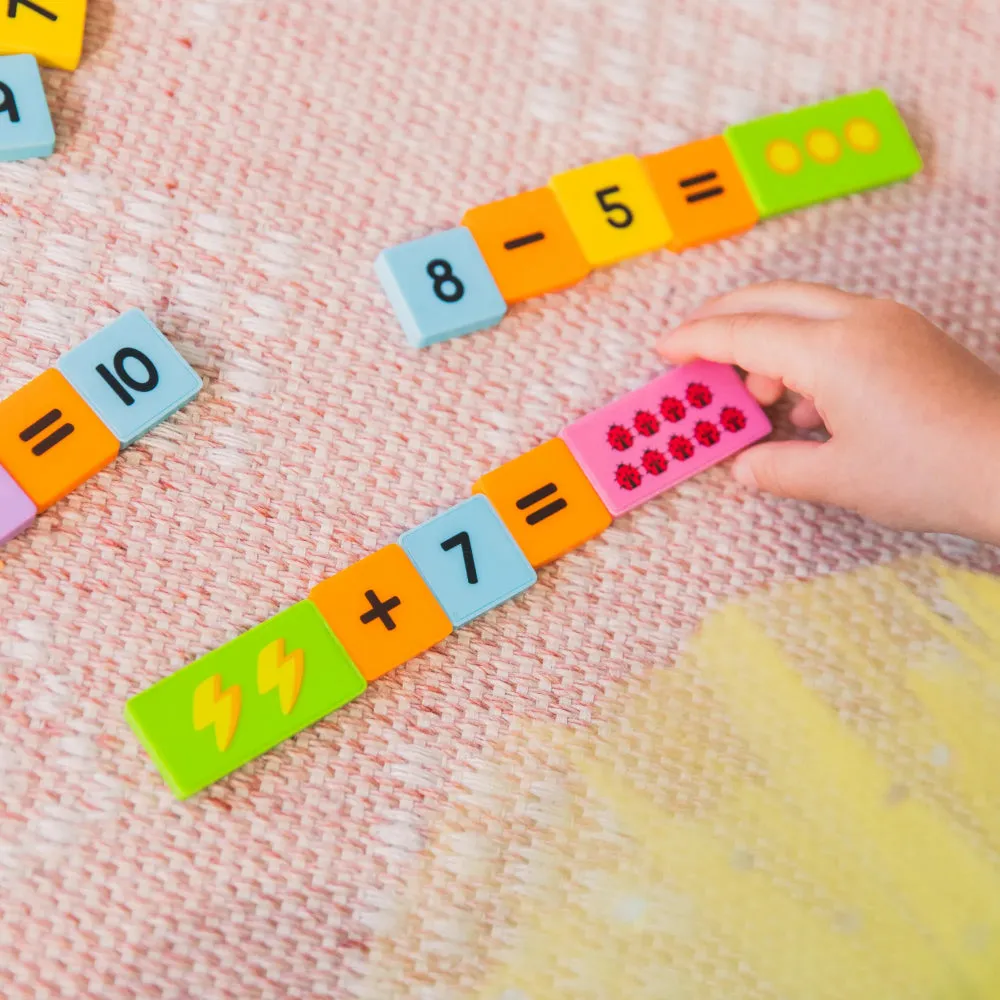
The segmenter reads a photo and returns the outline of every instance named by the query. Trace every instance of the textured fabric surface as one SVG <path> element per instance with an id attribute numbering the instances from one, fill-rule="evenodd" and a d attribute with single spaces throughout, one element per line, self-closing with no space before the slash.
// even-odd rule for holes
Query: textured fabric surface
<path id="1" fill-rule="evenodd" d="M 647 808 L 704 815 L 745 779 L 748 755 L 733 748 L 727 716 L 678 652 L 713 607 L 746 598 L 796 652 L 789 662 L 889 768 L 919 770 L 914 731 L 879 713 L 886 687 L 856 679 L 851 663 L 904 661 L 912 636 L 890 624 L 902 597 L 897 582 L 873 572 L 830 619 L 810 618 L 792 598 L 765 599 L 762 587 L 842 579 L 893 559 L 939 557 L 981 572 L 1000 572 L 998 551 L 952 539 L 894 533 L 839 511 L 747 495 L 717 468 L 619 520 L 602 536 L 543 572 L 536 587 L 372 686 L 362 698 L 195 799 L 176 804 L 120 716 L 126 697 L 304 596 L 312 585 L 466 495 L 476 477 L 658 372 L 652 337 L 710 294 L 772 276 L 807 278 L 897 298 L 920 309 L 992 364 L 1000 366 L 1000 80 L 1000 14 L 993 0 L 435 0 L 91 2 L 84 59 L 77 73 L 44 72 L 58 138 L 56 156 L 0 169 L 0 394 L 6 395 L 129 305 L 144 308 L 207 381 L 203 394 L 3 549 L 0 576 L 0 993 L 2 997 L 571 997 L 587 995 L 567 954 L 582 925 L 661 918 L 619 953 L 634 970 L 700 907 L 781 914 L 781 889 L 817 868 L 805 857 L 767 874 L 769 891 L 717 899 L 677 884 L 665 910 L 602 890 L 612 857 L 638 886 L 664 887 L 670 858 L 627 851 L 623 816 L 652 843 L 652 821 L 619 799 L 629 778 Z M 543 183 L 552 172 L 623 152 L 649 153 L 743 119 L 882 84 L 901 108 L 928 166 L 915 181 L 767 222 L 739 239 L 675 256 L 659 252 L 593 275 L 573 290 L 516 306 L 498 328 L 418 352 L 408 348 L 371 271 L 379 249 L 458 222 L 465 208 Z M 719 921 L 680 940 L 664 969 L 632 984 L 634 996 L 816 997 L 808 971 L 766 962 L 759 942 Z M 980 867 L 961 871 L 960 885 L 996 869 L 997 817 L 963 809 L 960 786 L 933 792 Z M 988 971 L 954 960 L 971 992 L 932 995 L 981 996 Z M 863 654 L 839 657 L 831 631 L 846 620 Z M 949 640 L 986 670 L 985 638 L 971 634 Z M 925 996 L 910 980 L 868 978 L 887 996 Z M 907 592 L 933 609 L 937 576 L 926 570 Z M 678 877 L 708 872 L 706 858 L 678 853 Z M 525 980 L 524 936 L 537 943 L 541 972 Z M 589 771 L 566 748 L 584 745 Z"/>

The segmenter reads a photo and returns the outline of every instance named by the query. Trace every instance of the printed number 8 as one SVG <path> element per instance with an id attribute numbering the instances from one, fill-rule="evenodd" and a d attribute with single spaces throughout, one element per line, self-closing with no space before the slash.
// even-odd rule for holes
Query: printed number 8
<path id="1" fill-rule="evenodd" d="M 608 214 L 607 222 L 614 228 L 623 229 L 628 227 L 634 222 L 634 217 L 630 208 L 621 202 L 614 202 L 606 200 L 608 195 L 614 194 L 620 191 L 620 186 L 611 186 L 595 192 L 598 201 L 604 212 Z M 618 218 L 612 217 L 612 212 L 622 212 L 622 217 Z"/>
<path id="2" fill-rule="evenodd" d="M 448 261 L 439 258 L 430 261 L 426 269 L 427 273 L 433 280 L 433 292 L 442 302 L 453 303 L 458 301 L 463 297 L 465 289 L 463 284 L 458 277 L 454 275 L 451 265 Z M 452 291 L 446 291 L 445 286 L 452 285 Z"/>

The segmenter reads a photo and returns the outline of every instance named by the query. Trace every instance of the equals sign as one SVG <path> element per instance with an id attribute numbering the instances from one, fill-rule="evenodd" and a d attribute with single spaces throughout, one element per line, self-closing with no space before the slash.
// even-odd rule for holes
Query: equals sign
<path id="1" fill-rule="evenodd" d="M 714 171 L 709 171 L 704 173 L 681 179 L 678 185 L 683 189 L 694 187 L 716 180 L 719 175 Z M 693 203 L 724 194 L 725 189 L 720 184 L 709 188 L 691 193 L 686 195 L 686 202 Z"/>
<path id="2" fill-rule="evenodd" d="M 544 232 L 539 231 L 507 241 L 503 245 L 505 250 L 513 250 L 544 240 L 545 236 Z"/>
<path id="3" fill-rule="evenodd" d="M 53 409 L 19 433 L 20 440 L 26 443 L 37 437 L 62 418 L 62 412 L 58 409 Z M 73 433 L 75 429 L 73 424 L 66 422 L 57 428 L 50 434 L 31 448 L 32 453 L 39 457 L 43 455 L 57 444 Z"/>
<path id="4" fill-rule="evenodd" d="M 516 501 L 516 507 L 522 511 L 534 506 L 557 492 L 557 487 L 554 483 L 550 483 L 528 494 Z M 566 499 L 558 498 L 545 506 L 527 515 L 525 520 L 530 527 L 537 524 L 567 507 Z"/>

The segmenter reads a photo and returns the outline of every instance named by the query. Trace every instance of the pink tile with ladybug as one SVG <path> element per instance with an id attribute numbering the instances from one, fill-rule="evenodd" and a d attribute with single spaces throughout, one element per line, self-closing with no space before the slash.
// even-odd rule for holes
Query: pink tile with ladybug
<path id="1" fill-rule="evenodd" d="M 731 367 L 705 361 L 698 361 L 674 369 L 636 390 L 570 424 L 560 434 L 612 515 L 618 516 L 768 435 L 772 429 L 768 418 L 744 386 L 737 372 Z"/>

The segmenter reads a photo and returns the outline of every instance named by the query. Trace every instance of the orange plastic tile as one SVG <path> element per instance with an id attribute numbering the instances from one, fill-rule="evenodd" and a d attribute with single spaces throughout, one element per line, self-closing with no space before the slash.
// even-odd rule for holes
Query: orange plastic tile
<path id="1" fill-rule="evenodd" d="M 451 622 L 402 548 L 395 543 L 375 552 L 317 585 L 309 596 L 366 680 L 373 680 L 423 652 L 450 634 L 452 630 Z"/>
<path id="2" fill-rule="evenodd" d="M 0 462 L 41 511 L 53 504 L 110 463 L 118 454 L 119 442 L 59 371 L 50 368 L 0 403 Z"/>
<path id="3" fill-rule="evenodd" d="M 541 188 L 468 210 L 461 221 L 472 233 L 505 300 L 510 303 L 566 288 L 583 279 L 591 270 L 553 193 L 547 188 Z"/>
<path id="4" fill-rule="evenodd" d="M 534 568 L 538 568 L 556 559 L 599 534 L 611 524 L 612 518 L 565 443 L 559 439 L 553 439 L 484 475 L 473 485 L 473 493 L 482 493 L 489 499 Z"/>
<path id="5" fill-rule="evenodd" d="M 721 135 L 641 158 L 662 205 L 672 232 L 667 248 L 676 252 L 705 243 L 730 237 L 752 228 L 759 219 L 758 211 L 726 141 Z"/>

